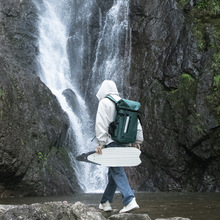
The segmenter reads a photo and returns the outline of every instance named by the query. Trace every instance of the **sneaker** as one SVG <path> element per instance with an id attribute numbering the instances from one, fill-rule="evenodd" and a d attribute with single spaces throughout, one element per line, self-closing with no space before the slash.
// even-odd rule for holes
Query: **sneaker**
<path id="1" fill-rule="evenodd" d="M 109 201 L 106 201 L 106 202 L 102 204 L 100 202 L 99 207 L 99 209 L 104 210 L 106 212 L 107 211 L 111 211 L 112 209 L 110 204 Z"/>
<path id="2" fill-rule="evenodd" d="M 119 213 L 123 213 L 131 211 L 131 210 L 139 208 L 139 206 L 136 202 L 136 200 L 137 199 L 133 198 L 130 203 L 126 206 L 123 206 L 125 207 L 121 210 L 120 211 Z"/>

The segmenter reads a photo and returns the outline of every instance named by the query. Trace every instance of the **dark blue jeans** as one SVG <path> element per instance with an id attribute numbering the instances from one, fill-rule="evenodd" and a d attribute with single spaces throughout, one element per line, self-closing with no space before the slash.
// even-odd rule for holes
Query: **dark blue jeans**
<path id="1" fill-rule="evenodd" d="M 108 183 L 103 195 L 101 201 L 102 204 L 109 200 L 110 204 L 113 200 L 114 195 L 117 188 L 121 192 L 124 206 L 128 205 L 134 197 L 134 194 L 130 186 L 125 172 L 123 167 L 109 167 L 108 176 Z M 119 147 L 124 146 L 113 142 L 106 146 L 107 147 Z"/>

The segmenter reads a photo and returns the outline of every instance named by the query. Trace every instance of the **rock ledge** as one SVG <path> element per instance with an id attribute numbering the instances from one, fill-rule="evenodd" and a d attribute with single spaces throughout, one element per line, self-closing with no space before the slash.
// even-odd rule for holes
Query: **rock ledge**
<path id="1" fill-rule="evenodd" d="M 62 202 L 47 202 L 42 204 L 38 203 L 33 204 L 29 205 L 0 205 L 0 220 L 4 220 L 8 219 L 13 220 L 24 220 L 26 219 L 35 220 L 39 219 L 44 220 L 109 220 L 134 220 L 132 219 L 139 220 L 152 220 L 147 214 L 132 214 L 132 213 L 116 214 L 117 209 L 112 212 L 106 213 L 102 212 L 94 207 L 90 207 L 80 202 L 73 204 L 64 201 Z M 190 220 L 190 219 L 183 218 L 179 217 L 174 217 L 176 218 L 171 218 L 166 220 Z M 158 220 L 164 220 L 166 219 L 155 219 Z"/>

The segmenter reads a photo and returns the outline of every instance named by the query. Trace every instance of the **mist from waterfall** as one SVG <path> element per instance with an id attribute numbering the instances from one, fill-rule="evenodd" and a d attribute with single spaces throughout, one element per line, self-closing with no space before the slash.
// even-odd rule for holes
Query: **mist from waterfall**
<path id="1" fill-rule="evenodd" d="M 90 87 L 90 91 L 93 95 L 91 102 L 96 99 L 95 95 L 101 81 L 105 79 L 122 80 L 124 72 L 128 69 L 130 48 L 129 43 L 128 14 L 128 1 L 115 1 L 104 19 L 100 9 L 99 12 L 99 39 L 97 39 L 97 48 L 94 63 L 90 65 L 93 67 L 88 73 L 87 82 L 83 85 L 78 82 L 84 71 L 85 54 L 90 48 L 85 42 L 89 42 L 88 29 L 87 25 L 90 19 L 92 7 L 96 6 L 96 0 L 85 1 L 57 0 L 41 0 L 43 1 L 34 0 L 38 9 L 39 17 L 39 54 L 38 59 L 40 67 L 39 74 L 41 79 L 57 98 L 62 108 L 68 114 L 70 125 L 67 137 L 67 145 L 72 147 L 72 153 L 69 154 L 80 185 L 84 192 L 95 192 L 102 191 L 106 184 L 106 168 L 87 163 L 75 161 L 75 156 L 95 149 L 97 143 L 90 140 L 95 136 L 94 125 L 94 117 L 91 116 L 89 106 L 85 101 L 85 96 L 83 97 L 82 92 L 86 93 Z M 71 63 L 68 51 L 71 49 L 73 55 Z M 119 48 L 124 41 L 124 51 Z M 118 78 L 118 69 L 122 73 Z M 72 33 L 69 32 L 71 26 Z"/>

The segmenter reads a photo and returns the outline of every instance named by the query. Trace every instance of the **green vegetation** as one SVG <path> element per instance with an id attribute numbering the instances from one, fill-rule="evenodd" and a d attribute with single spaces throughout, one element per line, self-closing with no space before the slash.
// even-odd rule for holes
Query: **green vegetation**
<path id="1" fill-rule="evenodd" d="M 198 47 L 202 50 L 205 49 L 206 43 L 205 34 L 204 36 L 205 30 L 205 23 L 198 18 L 194 18 L 194 23 L 193 32 L 192 30 L 193 35 L 195 38 L 197 42 Z"/>
<path id="2" fill-rule="evenodd" d="M 190 83 L 194 82 L 194 80 L 191 75 L 186 73 L 182 73 L 181 78 L 181 83 L 184 84 L 192 84 Z"/>
<path id="3" fill-rule="evenodd" d="M 179 128 L 187 126 L 191 130 L 193 134 L 199 136 L 203 135 L 204 131 L 203 120 L 203 116 L 198 111 L 196 98 L 198 86 L 198 80 L 194 79 L 189 73 L 182 73 L 180 76 L 180 82 L 178 88 L 179 89 L 170 90 L 168 99 L 169 101 L 169 105 L 167 105 L 166 111 L 172 111 L 172 117 L 168 116 L 170 117 L 170 119 L 166 116 L 169 120 L 171 125 L 172 125 L 174 120 L 176 125 Z"/>
<path id="4" fill-rule="evenodd" d="M 220 123 L 220 63 L 220 0 L 201 0 L 193 7 L 188 15 L 193 22 L 193 26 L 192 33 L 199 49 L 201 50 L 201 53 L 207 54 L 207 51 L 211 56 L 206 61 L 206 70 L 210 69 L 209 70 L 209 74 L 210 72 L 213 76 L 213 81 L 212 86 L 209 93 L 206 98 L 207 105 L 210 110 L 216 117 Z M 199 126 L 195 128 L 199 131 Z"/>
<path id="5" fill-rule="evenodd" d="M 213 86 L 217 88 L 216 89 L 220 86 L 220 75 L 216 76 L 214 76 L 214 79 Z"/>
<path id="6" fill-rule="evenodd" d="M 203 14 L 203 15 L 207 14 L 213 16 L 215 16 L 219 14 L 220 12 L 220 1 L 218 0 L 202 0 L 198 2 L 195 7 L 197 9 L 201 12 L 198 12 Z M 182 10 L 189 2 L 190 4 L 190 0 L 179 0 L 179 8 Z"/>
<path id="7" fill-rule="evenodd" d="M 216 76 L 216 74 L 220 74 L 219 69 L 220 71 L 220 52 L 218 52 L 213 55 L 212 67 L 215 74 Z"/>
<path id="8" fill-rule="evenodd" d="M 201 0 L 192 8 L 191 13 L 192 18 L 194 22 L 193 35 L 194 35 L 196 40 L 197 40 L 197 44 L 200 49 L 206 49 L 207 47 L 214 48 L 217 46 L 212 43 L 214 42 L 210 42 L 210 39 L 207 39 L 207 29 L 208 27 L 208 31 L 213 31 L 213 36 L 215 39 L 215 41 L 217 37 L 219 42 L 220 39 L 219 26 L 220 23 L 218 18 L 220 14 L 220 0 Z"/>
<path id="9" fill-rule="evenodd" d="M 220 124 L 220 94 L 218 89 L 213 89 L 216 91 L 210 95 L 207 96 L 206 99 L 207 102 L 213 112 L 214 113 L 215 113 L 218 119 L 218 120 Z"/>
<path id="10" fill-rule="evenodd" d="M 195 80 L 190 74 L 186 73 L 182 73 L 181 75 L 179 88 L 172 89 L 170 92 L 171 95 L 175 95 L 181 94 L 187 99 L 193 98 L 196 93 L 197 85 L 197 84 Z"/>
<path id="11" fill-rule="evenodd" d="M 180 82 L 179 89 L 183 96 L 187 96 L 189 98 L 193 96 L 193 94 L 195 94 L 196 93 L 197 83 L 195 83 L 195 80 L 190 74 L 186 73 L 182 73 L 181 76 Z M 189 90 L 191 91 L 188 91 Z"/>
<path id="12" fill-rule="evenodd" d="M 43 155 L 43 153 L 42 152 L 38 152 L 38 159 L 41 161 L 46 161 L 47 159 L 47 157 Z"/>
<path id="13" fill-rule="evenodd" d="M 6 94 L 4 90 L 2 89 L 0 89 L 0 99 L 3 100 L 5 99 Z"/>
<path id="14" fill-rule="evenodd" d="M 213 52 L 214 52 L 211 66 L 213 75 L 213 85 L 211 93 L 208 95 L 206 101 L 207 99 L 208 104 L 211 108 L 213 112 L 217 117 L 219 122 L 220 122 L 220 24 L 219 26 L 215 26 L 215 28 L 213 31 L 213 37 L 214 41 Z"/>
<path id="15" fill-rule="evenodd" d="M 202 127 L 203 127 L 203 120 L 201 114 L 197 113 L 195 114 L 193 114 L 194 120 L 194 127 L 196 132 L 200 134 L 202 134 L 204 130 Z"/>
<path id="16" fill-rule="evenodd" d="M 216 16 L 219 12 L 220 14 L 220 1 L 218 0 L 201 0 L 201 1 L 197 3 L 196 7 L 202 11 L 202 13 L 211 15 L 212 16 Z"/>
<path id="17" fill-rule="evenodd" d="M 199 124 L 194 126 L 196 127 L 195 128 L 198 133 L 202 133 L 203 131 L 203 130 Z"/>
<path id="18" fill-rule="evenodd" d="M 179 5 L 179 9 L 181 9 L 182 10 L 186 4 L 190 2 L 190 0 L 180 0 L 179 3 L 178 7 Z"/>
<path id="19" fill-rule="evenodd" d="M 173 107 L 175 108 L 174 111 L 184 110 L 182 109 L 184 108 L 188 108 L 188 107 L 190 100 L 195 99 L 197 88 L 197 82 L 190 74 L 186 73 L 182 73 L 180 77 L 180 83 L 178 89 L 174 89 L 169 92 L 170 101 L 174 103 Z M 193 100 L 192 104 L 194 102 Z"/>
<path id="20" fill-rule="evenodd" d="M 21 138 L 20 141 L 22 146 L 26 145 L 25 144 L 24 140 Z"/>

